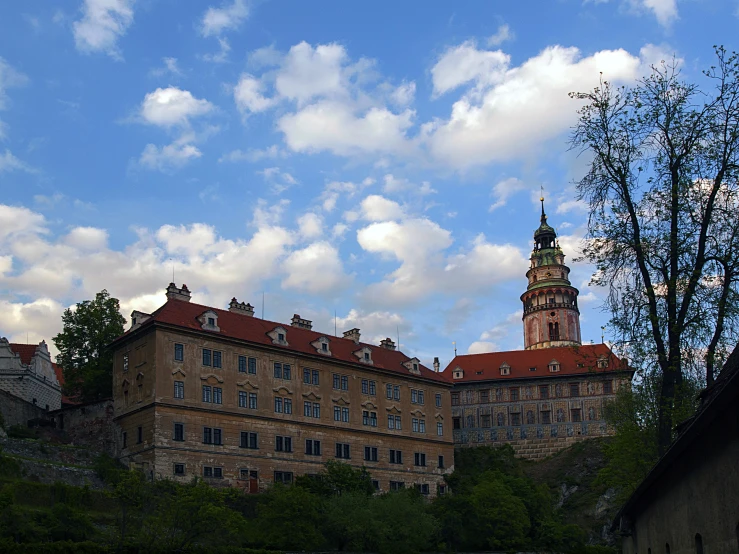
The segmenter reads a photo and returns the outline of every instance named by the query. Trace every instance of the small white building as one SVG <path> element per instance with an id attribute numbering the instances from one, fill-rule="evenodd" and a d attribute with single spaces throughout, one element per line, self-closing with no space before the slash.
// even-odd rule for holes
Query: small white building
<path id="1" fill-rule="evenodd" d="M 45 341 L 35 345 L 9 343 L 3 336 L 0 340 L 0 389 L 12 395 L 46 410 L 55 410 L 61 408 L 62 396 L 61 387 Z"/>

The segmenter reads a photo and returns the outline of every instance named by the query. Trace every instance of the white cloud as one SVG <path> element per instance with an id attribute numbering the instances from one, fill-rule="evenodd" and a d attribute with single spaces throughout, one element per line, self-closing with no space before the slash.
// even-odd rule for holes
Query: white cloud
<path id="1" fill-rule="evenodd" d="M 142 153 L 138 161 L 139 165 L 144 168 L 166 172 L 178 169 L 184 166 L 191 161 L 201 157 L 202 153 L 195 145 L 185 142 L 180 142 L 176 141 L 170 144 L 160 147 L 153 144 L 147 144 Z"/>
<path id="2" fill-rule="evenodd" d="M 180 89 L 176 87 L 158 88 L 154 91 L 146 95 L 140 107 L 140 115 L 144 122 L 163 127 L 180 126 L 189 126 L 190 119 L 207 114 L 213 110 L 213 105 L 205 99 L 197 99 L 189 91 Z"/>
<path id="3" fill-rule="evenodd" d="M 320 216 L 312 212 L 308 212 L 299 217 L 297 221 L 300 236 L 305 239 L 313 239 L 323 235 L 323 222 Z"/>
<path id="4" fill-rule="evenodd" d="M 342 264 L 337 249 L 325 241 L 319 241 L 311 244 L 303 249 L 292 252 L 284 262 L 284 268 L 288 275 L 282 282 L 283 288 L 295 289 L 314 294 L 319 294 L 337 291 L 348 283 L 348 278 L 344 273 Z"/>
<path id="5" fill-rule="evenodd" d="M 435 92 L 442 93 L 470 81 L 470 89 L 454 104 L 449 118 L 425 124 L 421 133 L 434 160 L 460 170 L 497 161 L 503 161 L 530 156 L 546 142 L 565 133 L 576 120 L 578 104 L 569 98 L 568 92 L 589 89 L 597 84 L 601 71 L 605 79 L 617 83 L 630 81 L 641 75 L 642 65 L 640 59 L 623 50 L 603 50 L 584 58 L 578 49 L 550 46 L 518 67 L 509 67 L 509 57 L 501 52 L 480 51 L 470 42 L 445 52 L 432 70 Z"/>
<path id="6" fill-rule="evenodd" d="M 277 103 L 275 99 L 265 97 L 262 93 L 265 87 L 264 83 L 250 74 L 241 74 L 239 82 L 234 88 L 234 99 L 239 110 L 243 113 L 257 113 L 268 109 Z"/>
<path id="7" fill-rule="evenodd" d="M 203 16 L 201 23 L 201 34 L 206 37 L 219 35 L 226 30 L 232 30 L 238 28 L 249 15 L 249 10 L 246 4 L 245 0 L 235 0 L 229 4 L 224 4 L 219 8 L 209 7 Z"/>
<path id="8" fill-rule="evenodd" d="M 213 54 L 205 54 L 199 57 L 205 61 L 213 63 L 225 63 L 228 58 L 228 54 L 231 49 L 231 47 L 228 41 L 225 37 L 218 37 L 217 40 L 219 44 L 219 51 Z"/>
<path id="9" fill-rule="evenodd" d="M 489 211 L 493 211 L 501 207 L 506 205 L 507 201 L 515 194 L 526 189 L 525 183 L 519 179 L 511 177 L 498 182 L 493 189 L 493 194 L 495 198 L 495 202 L 490 206 Z"/>
<path id="10" fill-rule="evenodd" d="M 468 346 L 467 354 L 476 354 L 492 352 L 499 351 L 500 349 L 499 345 L 496 343 L 488 341 L 475 341 Z"/>
<path id="11" fill-rule="evenodd" d="M 387 221 L 399 219 L 404 216 L 404 212 L 402 208 L 398 203 L 378 195 L 370 195 L 361 202 L 360 208 L 362 218 L 369 221 Z"/>
<path id="12" fill-rule="evenodd" d="M 116 42 L 127 32 L 134 19 L 134 0 L 84 0 L 82 9 L 83 13 L 82 19 L 73 23 L 73 31 L 76 47 L 80 51 L 87 53 L 102 51 L 116 59 L 121 59 L 121 54 Z"/>
<path id="13" fill-rule="evenodd" d="M 0 173 L 16 171 L 22 171 L 28 173 L 37 173 L 37 170 L 20 160 L 7 149 L 6 149 L 4 153 L 0 155 Z"/>
<path id="14" fill-rule="evenodd" d="M 678 17 L 677 0 L 628 0 L 631 7 L 638 11 L 647 11 L 652 13 L 656 18 L 659 24 L 664 27 L 669 27 Z"/>
<path id="15" fill-rule="evenodd" d="M 487 39 L 488 46 L 498 46 L 505 42 L 513 39 L 515 35 L 511 30 L 508 24 L 504 24 L 499 26 L 495 34 L 494 34 Z"/>
<path id="16" fill-rule="evenodd" d="M 315 48 L 305 42 L 301 42 L 290 49 L 275 80 L 275 88 L 282 97 L 303 103 L 316 97 L 323 97 L 344 94 L 346 89 L 342 67 L 347 59 L 347 54 L 343 47 L 335 43 L 331 44 L 319 45 Z"/>
<path id="17" fill-rule="evenodd" d="M 280 149 L 278 145 L 273 145 L 263 149 L 251 149 L 244 151 L 237 149 L 223 155 L 219 160 L 219 162 L 239 162 L 241 161 L 256 162 L 267 159 L 283 158 L 287 156 L 286 152 Z"/>
<path id="18" fill-rule="evenodd" d="M 396 312 L 378 310 L 369 312 L 356 309 L 351 309 L 345 317 L 337 317 L 336 322 L 339 336 L 345 331 L 355 328 L 360 328 L 362 342 L 379 345 L 380 341 L 391 335 L 392 341 L 397 342 L 397 333 L 401 333 L 401 344 L 395 344 L 398 349 L 403 348 L 408 336 L 412 336 L 412 326 L 402 315 Z"/>
<path id="19" fill-rule="evenodd" d="M 81 251 L 91 251 L 100 250 L 106 248 L 108 243 L 108 234 L 105 230 L 92 227 L 76 227 L 65 236 L 61 240 L 66 244 Z"/>
<path id="20" fill-rule="evenodd" d="M 255 173 L 262 175 L 267 183 L 269 183 L 271 192 L 274 194 L 280 194 L 298 183 L 298 182 L 290 173 L 282 171 L 279 167 L 269 167 Z"/>
<path id="21" fill-rule="evenodd" d="M 183 74 L 181 70 L 178 65 L 177 59 L 173 57 L 163 57 L 162 61 L 164 65 L 160 67 L 154 68 L 150 70 L 149 75 L 153 77 L 162 77 L 166 75 L 170 75 L 174 77 L 179 77 Z"/>
<path id="22" fill-rule="evenodd" d="M 429 182 L 425 181 L 420 184 L 422 185 L 417 185 L 404 178 L 395 177 L 393 174 L 386 174 L 383 178 L 384 183 L 383 188 L 383 192 L 390 194 L 396 194 L 406 192 L 412 192 L 422 196 L 434 193 L 438 192 L 432 188 Z"/>
<path id="23" fill-rule="evenodd" d="M 400 107 L 404 107 L 412 104 L 415 99 L 416 85 L 414 81 L 408 82 L 404 82 L 396 88 L 395 88 L 390 97 L 393 103 Z"/>

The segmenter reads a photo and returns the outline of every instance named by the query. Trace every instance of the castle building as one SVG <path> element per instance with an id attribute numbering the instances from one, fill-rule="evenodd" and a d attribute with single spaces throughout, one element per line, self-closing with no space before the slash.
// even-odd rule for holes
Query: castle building
<path id="1" fill-rule="evenodd" d="M 455 445 L 462 446 L 511 444 L 520 456 L 530 458 L 544 458 L 580 439 L 611 434 L 603 418 L 603 404 L 613 398 L 618 388 L 629 384 L 633 374 L 626 361 L 618 358 L 605 344 L 582 345 L 577 302 L 578 291 L 569 281 L 569 269 L 564 263 L 565 256 L 559 246 L 555 229 L 548 224 L 542 197 L 541 225 L 534 233 L 534 247 L 527 276 L 529 285 L 521 298 L 523 306 L 524 350 L 461 355 L 455 357 L 442 373 L 455 384 L 451 396 L 453 430 Z"/>
<path id="2" fill-rule="evenodd" d="M 61 388 L 57 373 L 61 376 L 61 371 L 51 360 L 48 348 L 44 340 L 39 345 L 10 343 L 6 338 L 0 338 L 0 390 L 46 411 L 60 409 L 62 401 L 62 395 Z"/>
<path id="3" fill-rule="evenodd" d="M 290 483 L 299 475 L 319 473 L 327 460 L 335 459 L 370 471 L 376 490 L 385 491 L 414 486 L 431 497 L 445 489 L 443 475 L 454 469 L 450 397 L 451 383 L 442 375 L 400 352 L 390 338 L 377 345 L 361 342 L 359 329 L 348 330 L 340 338 L 312 330 L 312 322 L 295 315 L 289 325 L 255 318 L 253 306 L 233 299 L 227 310 L 191 303 L 188 287 L 169 284 L 166 303 L 151 314 L 133 311 L 131 328 L 111 345 L 114 351 L 114 418 L 121 430 L 119 449 L 121 461 L 144 470 L 150 477 L 188 480 L 197 475 L 212 483 L 235 485 L 254 493 L 275 482 Z"/>

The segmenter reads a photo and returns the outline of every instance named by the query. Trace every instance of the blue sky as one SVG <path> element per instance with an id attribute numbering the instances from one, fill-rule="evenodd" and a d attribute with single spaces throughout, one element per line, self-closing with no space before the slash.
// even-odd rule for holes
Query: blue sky
<path id="1" fill-rule="evenodd" d="M 600 77 L 629 85 L 663 59 L 677 58 L 687 79 L 695 79 L 711 64 L 713 43 L 735 49 L 738 3 L 714 0 L 643 0 L 515 2 L 363 2 L 112 0 L 5 2 L 0 9 L 0 335 L 17 341 L 49 339 L 60 330 L 61 311 L 105 288 L 121 300 L 124 315 L 158 308 L 174 269 L 176 283 L 187 283 L 197 302 L 224 307 L 233 295 L 260 308 L 264 292 L 267 318 L 287 322 L 294 312 L 314 321 L 314 327 L 332 333 L 336 313 L 338 332 L 357 326 L 369 342 L 399 334 L 403 350 L 429 363 L 438 355 L 444 367 L 453 354 L 453 340 L 461 353 L 522 348 L 520 300 L 538 213 L 539 187 L 544 187 L 550 221 L 557 229 L 581 297 L 583 339 L 597 341 L 608 316 L 599 310 L 603 292 L 586 286 L 592 267 L 572 262 L 583 237 L 586 211 L 576 200 L 573 184 L 588 162 L 567 149 L 567 133 L 576 120 L 578 104 L 566 93 L 591 89 Z"/>

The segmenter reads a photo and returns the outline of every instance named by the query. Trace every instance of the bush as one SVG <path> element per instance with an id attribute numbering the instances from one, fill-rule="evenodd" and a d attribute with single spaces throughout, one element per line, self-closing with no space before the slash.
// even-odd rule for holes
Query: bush
<path id="1" fill-rule="evenodd" d="M 19 425 L 12 425 L 7 430 L 7 434 L 9 438 L 26 439 L 37 439 L 39 436 L 37 429 L 31 429 L 25 426 Z"/>

